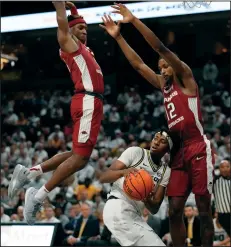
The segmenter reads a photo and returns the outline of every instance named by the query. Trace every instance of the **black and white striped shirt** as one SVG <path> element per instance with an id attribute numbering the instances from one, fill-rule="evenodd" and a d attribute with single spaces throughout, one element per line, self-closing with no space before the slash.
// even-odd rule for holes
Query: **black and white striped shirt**
<path id="1" fill-rule="evenodd" d="M 215 179 L 213 187 L 214 199 L 217 213 L 230 213 L 230 206 L 231 208 L 230 201 L 230 179 L 225 178 L 221 176 L 216 179 Z"/>

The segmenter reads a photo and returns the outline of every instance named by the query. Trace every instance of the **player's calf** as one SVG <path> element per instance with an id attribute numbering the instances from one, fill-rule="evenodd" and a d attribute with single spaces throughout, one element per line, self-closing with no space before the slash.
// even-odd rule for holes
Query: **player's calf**
<path id="1" fill-rule="evenodd" d="M 169 197 L 169 213 L 170 227 L 170 231 L 172 239 L 173 245 L 176 246 L 185 246 L 186 236 L 186 230 L 185 225 L 183 221 L 183 211 L 186 199 L 185 197 Z"/>
<path id="2" fill-rule="evenodd" d="M 210 195 L 200 196 L 196 195 L 195 200 L 196 198 L 196 203 L 198 208 L 200 220 L 201 230 L 201 237 L 202 245 L 205 246 L 211 246 L 213 245 L 214 231 L 214 227 L 212 218 L 211 201 L 211 197 Z"/>

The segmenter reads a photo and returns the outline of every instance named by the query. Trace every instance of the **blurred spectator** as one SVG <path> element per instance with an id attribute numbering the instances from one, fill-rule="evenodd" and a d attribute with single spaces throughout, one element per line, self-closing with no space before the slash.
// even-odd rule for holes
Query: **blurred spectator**
<path id="1" fill-rule="evenodd" d="M 96 193 L 100 191 L 93 185 L 92 184 L 92 180 L 90 178 L 86 178 L 84 184 L 78 185 L 75 191 L 76 196 L 77 194 L 77 199 L 80 200 L 81 196 L 81 194 L 84 190 L 87 194 L 87 199 L 90 200 L 91 200 Z"/>
<path id="2" fill-rule="evenodd" d="M 93 206 L 93 202 L 87 199 L 88 197 L 87 191 L 86 190 L 82 190 L 81 193 L 80 191 L 78 195 L 79 199 L 79 204 L 81 205 L 85 203 L 86 203 L 92 207 Z"/>
<path id="3" fill-rule="evenodd" d="M 8 111 L 8 113 L 4 120 L 4 123 L 10 125 L 16 125 L 18 120 L 18 116 L 14 113 L 12 108 L 11 107 Z"/>
<path id="4" fill-rule="evenodd" d="M 20 112 L 19 114 L 19 118 L 16 124 L 19 126 L 23 126 L 28 124 L 28 121 L 25 117 L 23 112 Z"/>
<path id="5" fill-rule="evenodd" d="M 218 215 L 215 211 L 215 218 L 213 219 L 214 229 L 214 239 L 213 246 L 230 246 L 230 238 L 219 222 L 218 217 Z"/>
<path id="6" fill-rule="evenodd" d="M 109 117 L 109 122 L 114 123 L 118 123 L 120 120 L 120 116 L 118 112 L 117 113 L 117 109 L 118 108 L 114 107 L 113 107 L 111 112 L 110 110 Z"/>
<path id="7" fill-rule="evenodd" d="M 230 136 L 228 136 L 224 138 L 224 145 L 220 146 L 218 149 L 218 155 L 222 158 L 220 159 L 225 159 L 229 157 L 230 157 Z"/>
<path id="8" fill-rule="evenodd" d="M 61 207 L 61 208 L 63 211 L 65 215 L 68 215 L 69 210 L 71 207 L 72 206 L 70 202 L 68 202 L 63 194 L 60 193 L 55 196 L 55 200 L 54 203 L 55 207 Z"/>
<path id="9" fill-rule="evenodd" d="M 38 158 L 39 163 L 41 163 L 47 159 L 48 159 L 48 154 L 46 150 L 44 148 L 43 144 L 40 143 L 39 145 L 38 143 L 37 150 L 35 153 L 36 156 L 37 154 Z"/>
<path id="10" fill-rule="evenodd" d="M 210 59 L 205 65 L 203 69 L 203 79 L 206 81 L 212 81 L 210 82 L 215 83 L 215 81 L 218 75 L 218 69 L 216 65 L 217 64 L 214 64 Z"/>
<path id="11" fill-rule="evenodd" d="M 101 215 L 102 212 L 105 205 L 105 203 L 102 198 L 100 194 L 98 193 L 94 195 L 93 199 L 94 203 L 92 209 L 93 212 L 96 217 L 99 217 L 97 216 Z"/>
<path id="12" fill-rule="evenodd" d="M 194 215 L 193 207 L 189 205 L 186 205 L 184 210 L 184 214 L 185 218 L 184 218 L 186 229 L 187 242 L 188 246 L 199 246 L 201 245 L 200 228 L 200 222 L 199 218 Z"/>
<path id="13" fill-rule="evenodd" d="M 24 150 L 20 150 L 20 152 L 19 156 L 17 160 L 17 164 L 18 163 L 24 166 L 29 168 L 32 167 L 32 161 L 30 157 L 26 154 Z"/>
<path id="14" fill-rule="evenodd" d="M 91 213 L 91 207 L 87 203 L 83 203 L 81 206 L 81 216 L 77 221 L 73 236 L 70 236 L 65 240 L 66 244 L 70 245 L 79 246 L 85 246 L 87 241 L 90 237 L 95 237 L 99 235 L 100 233 L 100 229 L 99 222 Z"/>
<path id="15" fill-rule="evenodd" d="M 63 213 L 63 211 L 62 207 L 58 207 L 60 206 L 56 207 L 55 206 L 54 212 L 55 210 L 55 216 L 61 223 L 64 229 L 65 225 L 67 225 L 69 221 L 69 220 L 67 216 Z"/>
<path id="16" fill-rule="evenodd" d="M 4 212 L 4 208 L 1 204 L 1 223 L 6 223 L 10 222 L 10 217 L 6 214 Z"/>
<path id="17" fill-rule="evenodd" d="M 78 182 L 78 184 L 83 184 L 85 182 L 86 178 L 91 179 L 93 179 L 95 171 L 95 169 L 88 163 L 82 170 L 78 171 L 76 175 Z"/>
<path id="18" fill-rule="evenodd" d="M 53 207 L 51 206 L 47 206 L 44 211 L 45 215 L 45 219 L 44 219 L 40 222 L 47 223 L 59 223 L 60 221 L 55 217 L 55 213 Z"/>
<path id="19" fill-rule="evenodd" d="M 24 132 L 20 130 L 22 129 L 21 128 L 17 128 L 16 132 L 14 133 L 13 133 L 12 137 L 13 141 L 18 142 L 22 140 L 26 140 L 26 136 Z"/>
<path id="20" fill-rule="evenodd" d="M 48 143 L 48 147 L 51 148 L 58 149 L 56 150 L 60 149 L 63 144 L 63 140 L 60 138 L 59 137 L 56 133 L 53 137 L 53 138 L 50 139 Z"/>
<path id="21" fill-rule="evenodd" d="M 55 136 L 58 135 L 58 138 L 64 140 L 64 133 L 60 130 L 60 128 L 61 130 L 60 125 L 55 125 L 54 128 L 54 132 L 53 132 L 49 135 L 48 140 L 50 140 L 54 139 Z"/>
<path id="22" fill-rule="evenodd" d="M 69 212 L 68 217 L 69 215 L 69 221 L 64 227 L 65 233 L 69 235 L 73 235 L 75 226 L 76 226 L 77 221 L 80 217 L 81 215 L 80 213 L 81 209 L 80 204 L 75 204 L 74 206 L 73 204 L 71 208 L 69 208 Z"/>
<path id="23" fill-rule="evenodd" d="M 22 206 L 18 206 L 17 211 L 18 221 L 20 222 L 24 222 L 24 217 L 23 213 L 24 207 Z"/>

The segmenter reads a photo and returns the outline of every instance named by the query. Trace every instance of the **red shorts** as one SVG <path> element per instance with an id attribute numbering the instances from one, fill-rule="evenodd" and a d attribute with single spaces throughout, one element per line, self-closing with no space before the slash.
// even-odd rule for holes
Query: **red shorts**
<path id="1" fill-rule="evenodd" d="M 95 146 L 100 128 L 103 115 L 103 102 L 99 98 L 95 97 L 85 94 L 77 94 L 72 97 L 71 108 L 71 116 L 74 124 L 73 129 L 72 142 L 73 140 L 73 149 L 72 147 L 73 152 L 82 156 L 89 157 L 91 154 L 94 147 Z"/>
<path id="2" fill-rule="evenodd" d="M 215 161 L 214 153 L 211 149 L 210 141 L 205 137 L 204 141 L 196 142 L 187 145 L 180 149 L 173 159 L 171 167 L 171 174 L 169 182 L 167 189 L 167 196 L 188 196 L 191 191 L 196 195 L 203 195 L 212 194 L 213 178 L 213 169 Z"/>

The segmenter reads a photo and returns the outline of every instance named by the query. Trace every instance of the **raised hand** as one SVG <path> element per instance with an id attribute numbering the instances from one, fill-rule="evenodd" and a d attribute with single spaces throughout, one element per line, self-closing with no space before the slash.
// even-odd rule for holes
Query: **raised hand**
<path id="1" fill-rule="evenodd" d="M 70 9 L 73 7 L 75 7 L 74 3 L 70 2 L 65 2 L 65 6 Z"/>
<path id="2" fill-rule="evenodd" d="M 123 20 L 119 21 L 123 23 L 128 23 L 133 21 L 135 17 L 128 8 L 124 5 L 120 3 L 118 4 L 115 3 L 112 7 L 111 5 L 111 7 L 116 10 L 111 12 L 114 13 L 119 14 L 123 16 Z"/>
<path id="3" fill-rule="evenodd" d="M 104 25 L 99 24 L 100 27 L 107 31 L 108 34 L 110 35 L 115 39 L 117 39 L 120 35 L 120 25 L 119 21 L 117 25 L 114 21 L 113 21 L 109 15 L 104 15 L 104 17 L 102 17 L 102 18 Z"/>

